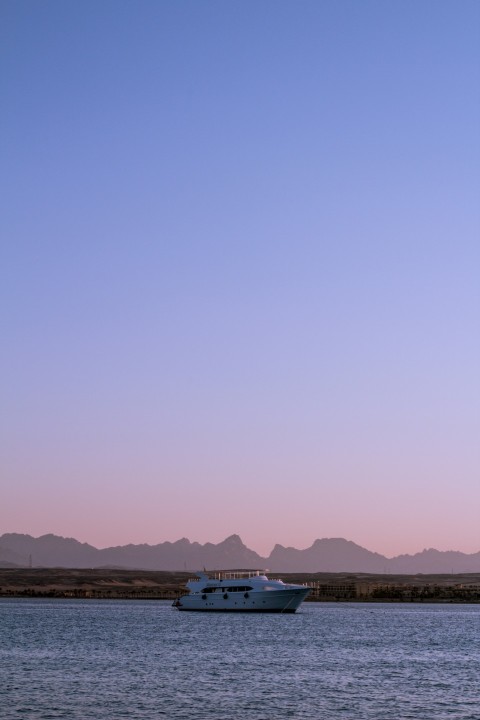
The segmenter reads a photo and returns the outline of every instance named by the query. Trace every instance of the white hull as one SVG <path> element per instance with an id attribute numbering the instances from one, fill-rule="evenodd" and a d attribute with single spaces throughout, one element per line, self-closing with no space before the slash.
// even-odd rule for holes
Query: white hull
<path id="1" fill-rule="evenodd" d="M 183 611 L 243 612 L 284 613 L 294 613 L 301 604 L 311 589 L 302 587 L 293 589 L 262 591 L 253 591 L 246 593 L 229 592 L 221 593 L 217 592 L 205 595 L 193 594 L 182 596 L 174 604 L 177 609 Z"/>

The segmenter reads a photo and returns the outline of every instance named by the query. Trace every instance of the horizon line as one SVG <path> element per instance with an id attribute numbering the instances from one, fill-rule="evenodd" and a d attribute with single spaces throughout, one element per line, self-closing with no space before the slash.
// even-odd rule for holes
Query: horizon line
<path id="1" fill-rule="evenodd" d="M 402 556 L 408 556 L 412 557 L 430 551 L 434 551 L 440 553 L 459 553 L 465 555 L 473 555 L 480 553 L 480 549 L 472 552 L 466 552 L 454 549 L 440 550 L 434 547 L 425 547 L 421 550 L 412 553 L 404 552 L 392 556 L 388 556 L 376 550 L 372 550 L 362 545 L 355 541 L 340 536 L 332 537 L 318 537 L 313 540 L 312 544 L 304 548 L 300 548 L 290 545 L 283 545 L 280 543 L 275 543 L 269 555 L 264 556 L 244 543 L 239 533 L 233 533 L 216 543 L 208 540 L 204 544 L 196 540 L 191 540 L 184 536 L 176 540 L 165 540 L 151 544 L 146 542 L 138 542 L 140 543 L 129 542 L 122 544 L 118 544 L 108 545 L 104 547 L 98 547 L 87 541 L 82 541 L 72 536 L 65 536 L 50 532 L 42 534 L 36 537 L 30 533 L 14 532 L 4 532 L 0 537 L 1 538 L 7 535 L 22 535 L 37 540 L 47 537 L 53 537 L 65 540 L 72 540 L 82 545 L 88 545 L 98 551 L 121 547 L 135 546 L 138 547 L 143 546 L 154 547 L 168 543 L 172 545 L 185 540 L 191 545 L 196 544 L 203 546 L 208 544 L 217 546 L 225 542 L 231 538 L 238 538 L 244 547 L 251 551 L 256 553 L 261 558 L 267 560 L 275 549 L 278 546 L 286 550 L 291 549 L 299 552 L 303 552 L 312 548 L 317 542 L 338 540 L 350 543 L 362 549 L 375 554 L 380 555 L 388 560 L 392 560 Z"/>

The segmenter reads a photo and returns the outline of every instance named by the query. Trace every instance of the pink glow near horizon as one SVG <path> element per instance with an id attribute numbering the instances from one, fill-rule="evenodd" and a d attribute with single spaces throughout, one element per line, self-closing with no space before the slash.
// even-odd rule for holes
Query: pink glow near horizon
<path id="1" fill-rule="evenodd" d="M 275 543 L 300 548 L 309 547 L 316 538 L 343 537 L 371 550 L 389 556 L 420 551 L 427 547 L 475 552 L 480 550 L 476 522 L 477 508 L 474 502 L 466 504 L 463 497 L 442 497 L 435 486 L 418 488 L 402 484 L 383 485 L 337 483 L 330 486 L 306 482 L 293 484 L 281 482 L 277 490 L 271 485 L 248 486 L 235 492 L 222 490 L 219 483 L 189 488 L 186 482 L 169 490 L 164 485 L 141 482 L 106 483 L 101 481 L 86 483 L 75 477 L 69 486 L 58 484 L 53 493 L 47 493 L 41 483 L 35 491 L 30 488 L 27 508 L 25 495 L 18 497 L 17 511 L 2 519 L 2 532 L 22 532 L 39 535 L 51 532 L 102 547 L 132 543 L 154 544 L 186 537 L 191 541 L 218 543 L 235 532 L 247 546 L 266 557 Z M 207 486 L 210 493 L 208 503 L 203 500 Z"/>
<path id="2" fill-rule="evenodd" d="M 99 547 L 180 539 L 217 542 L 236 532 L 255 551 L 267 556 L 275 543 L 305 549 L 318 537 L 343 537 L 387 556 L 433 548 L 480 552 L 480 396 L 479 269 L 480 107 L 478 101 L 480 3 L 283 3 L 195 3 L 99 3 L 93 17 L 78 3 L 7 3 L 3 11 L 3 137 L 1 211 L 4 242 L 0 248 L 1 392 L 0 439 L 0 532 L 53 533 L 76 538 Z"/>

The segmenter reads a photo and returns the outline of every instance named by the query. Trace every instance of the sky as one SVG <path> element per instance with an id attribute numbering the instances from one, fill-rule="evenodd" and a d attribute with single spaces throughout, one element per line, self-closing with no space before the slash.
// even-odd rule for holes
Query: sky
<path id="1" fill-rule="evenodd" d="M 99 546 L 179 540 L 218 542 L 236 532 L 250 548 L 267 555 L 276 543 L 302 548 L 323 537 L 344 537 L 388 556 L 430 548 L 480 551 L 480 5 L 477 0 L 153 1 L 3 0 L 0 7 L 0 224 L 0 408 L 0 532 L 55 533 Z"/>

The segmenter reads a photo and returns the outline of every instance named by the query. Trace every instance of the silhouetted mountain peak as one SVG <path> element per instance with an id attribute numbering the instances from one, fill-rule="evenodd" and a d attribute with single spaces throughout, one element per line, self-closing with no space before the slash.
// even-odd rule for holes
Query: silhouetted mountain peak
<path id="1" fill-rule="evenodd" d="M 190 540 L 187 538 L 184 537 L 174 542 L 173 545 L 177 547 L 186 547 L 191 545 Z"/>
<path id="2" fill-rule="evenodd" d="M 347 546 L 356 545 L 351 541 L 347 540 L 344 538 L 317 538 L 312 545 L 312 547 L 324 546 L 328 545 L 332 545 L 334 544 L 340 546 L 342 545 Z"/>
<path id="3" fill-rule="evenodd" d="M 227 545 L 232 547 L 236 546 L 241 547 L 246 547 L 238 534 L 233 534 L 218 544 L 223 546 Z"/>
<path id="4" fill-rule="evenodd" d="M 276 544 L 268 558 L 263 558 L 245 545 L 238 534 L 233 534 L 218 544 L 191 542 L 186 537 L 174 542 L 167 541 L 153 546 L 146 544 L 111 547 L 100 550 L 86 543 L 81 543 L 73 538 L 63 538 L 50 533 L 37 538 L 23 534 L 9 533 L 0 537 L 0 562 L 25 566 L 32 562 L 33 566 L 82 568 L 86 567 L 117 566 L 134 569 L 171 570 L 196 570 L 201 567 L 212 569 L 270 568 L 271 572 L 320 572 L 427 573 L 480 572 L 480 552 L 469 555 L 458 551 L 439 551 L 433 548 L 426 549 L 414 555 L 402 555 L 389 559 L 378 553 L 370 551 L 345 538 L 325 538 L 315 540 L 311 547 L 301 550 Z"/>

